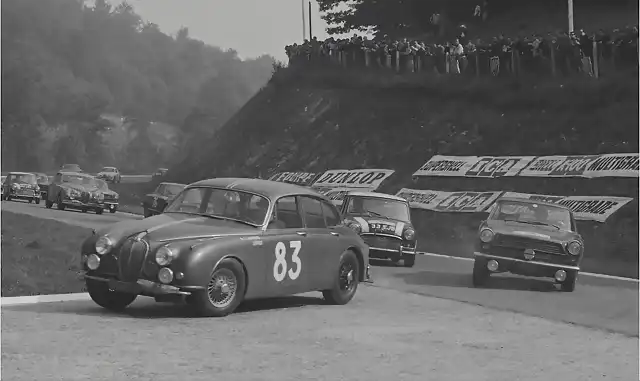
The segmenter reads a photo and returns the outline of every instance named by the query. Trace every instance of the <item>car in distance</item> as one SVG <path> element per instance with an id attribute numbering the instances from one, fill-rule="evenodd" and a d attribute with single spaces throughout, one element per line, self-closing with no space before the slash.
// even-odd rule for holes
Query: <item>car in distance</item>
<path id="1" fill-rule="evenodd" d="M 167 168 L 158 168 L 152 175 L 152 180 L 156 180 L 162 178 L 167 174 L 168 170 Z"/>
<path id="2" fill-rule="evenodd" d="M 152 193 L 145 195 L 141 204 L 143 208 L 143 213 L 145 218 L 162 213 L 165 208 L 171 200 L 174 197 L 182 191 L 187 186 L 184 184 L 163 182 L 158 185 Z"/>
<path id="3" fill-rule="evenodd" d="M 120 183 L 121 181 L 121 175 L 118 169 L 114 167 L 104 167 L 96 176 L 97 179 L 100 179 L 114 183 Z"/>
<path id="4" fill-rule="evenodd" d="M 54 177 L 50 185 L 45 206 L 50 209 L 55 203 L 58 210 L 64 210 L 67 208 L 80 210 L 84 212 L 91 210 L 98 214 L 103 214 L 103 207 L 102 205 L 104 196 L 97 186 L 96 180 L 93 176 L 83 173 L 60 171 Z"/>
<path id="5" fill-rule="evenodd" d="M 474 286 L 481 286 L 485 284 L 492 273 L 508 272 L 528 276 L 553 278 L 563 291 L 570 292 L 574 290 L 584 252 L 584 242 L 577 230 L 573 213 L 568 207 L 553 203 L 510 197 L 497 200 L 487 219 L 480 224 L 474 255 L 473 280 Z"/>
<path id="6" fill-rule="evenodd" d="M 389 259 L 396 263 L 402 260 L 405 267 L 413 267 L 415 262 L 417 243 L 416 233 L 411 220 L 410 208 L 407 200 L 398 196 L 372 192 L 348 191 L 342 203 L 342 213 L 345 217 L 345 224 L 360 234 L 369 247 L 370 253 L 370 258 Z"/>
<path id="7" fill-rule="evenodd" d="M 40 201 L 40 189 L 37 183 L 37 178 L 35 174 L 23 172 L 9 172 L 2 185 L 2 199 L 9 201 L 13 199 L 19 199 L 26 200 L 30 203 L 34 202 L 39 205 Z"/>
<path id="8" fill-rule="evenodd" d="M 329 200 L 312 190 L 293 185 L 258 179 L 221 178 L 200 181 L 189 185 L 172 201 L 163 214 L 140 220 L 119 222 L 96 232 L 82 243 L 81 254 L 87 289 L 94 302 L 108 310 L 123 310 L 140 295 L 155 297 L 158 302 L 182 298 L 201 316 L 224 316 L 232 313 L 243 300 L 276 297 L 320 290 L 326 300 L 334 304 L 346 304 L 353 298 L 359 283 L 368 277 L 368 247 L 357 233 L 341 224 L 341 214 Z"/>
<path id="9" fill-rule="evenodd" d="M 108 188 L 108 184 L 104 180 L 96 178 L 95 180 L 98 189 L 103 195 L 103 200 L 101 204 L 104 210 L 109 210 L 110 213 L 114 213 L 117 211 L 119 202 L 119 194 L 116 192 Z"/>
<path id="10" fill-rule="evenodd" d="M 33 173 L 35 174 L 37 179 L 37 183 L 40 189 L 40 191 L 41 199 L 46 200 L 47 196 L 48 189 L 50 181 L 49 176 L 44 173 Z"/>
<path id="11" fill-rule="evenodd" d="M 59 170 L 60 171 L 72 172 L 76 172 L 78 173 L 83 172 L 83 171 L 78 164 L 63 164 Z"/>

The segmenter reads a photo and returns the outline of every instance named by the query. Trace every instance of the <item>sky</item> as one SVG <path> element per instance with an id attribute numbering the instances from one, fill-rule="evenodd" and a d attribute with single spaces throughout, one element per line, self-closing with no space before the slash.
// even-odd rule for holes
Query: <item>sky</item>
<path id="1" fill-rule="evenodd" d="M 303 37 L 302 16 L 302 0 L 127 0 L 144 20 L 157 24 L 164 33 L 173 34 L 183 26 L 187 27 L 191 37 L 225 49 L 231 48 L 237 51 L 240 58 L 253 58 L 267 53 L 282 61 L 287 61 L 283 46 L 301 41 Z M 321 20 L 317 3 L 312 0 L 312 34 L 319 39 L 327 38 L 326 23 Z M 308 0 L 304 0 L 306 13 L 308 16 Z M 120 0 L 111 0 L 116 5 Z M 308 30 L 308 17 L 306 16 Z"/>

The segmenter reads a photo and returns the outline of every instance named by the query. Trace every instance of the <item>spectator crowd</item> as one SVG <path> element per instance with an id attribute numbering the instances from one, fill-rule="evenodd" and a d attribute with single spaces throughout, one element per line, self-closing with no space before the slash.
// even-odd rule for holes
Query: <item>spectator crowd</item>
<path id="1" fill-rule="evenodd" d="M 322 42 L 315 38 L 285 47 L 290 65 L 313 64 L 334 64 L 351 67 L 385 68 L 403 72 L 433 71 L 439 73 L 486 75 L 500 76 L 524 73 L 560 75 L 568 76 L 574 73 L 581 73 L 591 76 L 599 76 L 618 69 L 638 66 L 638 25 L 608 31 L 601 30 L 588 34 L 583 30 L 569 33 L 563 32 L 531 35 L 512 38 L 502 35 L 495 37 L 490 41 L 469 38 L 466 28 L 461 25 L 456 38 L 449 42 L 442 44 L 407 39 L 393 40 L 387 36 L 371 39 L 355 35 L 350 38 L 336 39 L 332 37 Z"/>

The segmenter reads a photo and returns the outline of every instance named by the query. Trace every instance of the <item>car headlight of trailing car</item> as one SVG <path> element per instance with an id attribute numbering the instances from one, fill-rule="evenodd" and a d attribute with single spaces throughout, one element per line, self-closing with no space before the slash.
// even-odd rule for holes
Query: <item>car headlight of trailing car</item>
<path id="1" fill-rule="evenodd" d="M 167 246 L 161 246 L 157 251 L 155 255 L 156 263 L 161 266 L 166 266 L 170 264 L 177 256 L 177 252 L 176 252 Z"/>
<path id="2" fill-rule="evenodd" d="M 115 193 L 114 192 L 113 197 L 116 201 L 117 200 L 119 199 L 119 194 Z"/>
<path id="3" fill-rule="evenodd" d="M 570 254 L 576 256 L 576 255 L 580 255 L 582 251 L 582 245 L 580 242 L 576 241 L 571 241 L 567 246 L 567 250 L 569 253 Z"/>
<path id="4" fill-rule="evenodd" d="M 102 255 L 106 254 L 113 248 L 114 244 L 114 242 L 110 237 L 106 236 L 102 236 L 96 241 L 95 245 L 95 249 L 97 254 Z"/>
<path id="5" fill-rule="evenodd" d="M 356 233 L 361 234 L 362 232 L 362 227 L 358 222 L 352 221 L 348 221 L 347 223 L 347 227 L 348 227 L 355 231 Z"/>
<path id="6" fill-rule="evenodd" d="M 408 228 L 404 231 L 403 235 L 404 239 L 408 241 L 412 241 L 415 237 L 415 230 L 412 228 Z"/>
<path id="7" fill-rule="evenodd" d="M 492 241 L 494 237 L 494 233 L 491 229 L 487 228 L 484 228 L 480 233 L 480 240 L 485 243 L 488 243 Z"/>

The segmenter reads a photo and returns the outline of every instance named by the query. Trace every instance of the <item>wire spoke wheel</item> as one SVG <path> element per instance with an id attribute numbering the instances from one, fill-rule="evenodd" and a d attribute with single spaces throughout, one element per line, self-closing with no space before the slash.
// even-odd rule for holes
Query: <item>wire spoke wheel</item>
<path id="1" fill-rule="evenodd" d="M 218 308 L 227 308 L 233 301 L 238 289 L 238 282 L 234 273 L 226 268 L 222 268 L 214 272 L 210 281 L 207 287 L 207 292 L 209 300 L 214 307 Z"/>
<path id="2" fill-rule="evenodd" d="M 355 286 L 356 271 L 353 264 L 349 260 L 341 264 L 339 280 L 340 284 L 340 290 L 348 292 L 352 291 Z"/>

